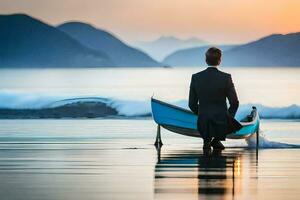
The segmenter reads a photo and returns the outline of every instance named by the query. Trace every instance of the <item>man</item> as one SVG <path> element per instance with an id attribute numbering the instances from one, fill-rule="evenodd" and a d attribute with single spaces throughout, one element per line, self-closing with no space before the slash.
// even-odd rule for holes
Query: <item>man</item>
<path id="1" fill-rule="evenodd" d="M 218 66 L 220 65 L 222 53 L 220 49 L 213 47 L 207 50 L 206 55 L 206 61 L 208 68 L 203 71 L 192 75 L 189 97 L 189 106 L 193 113 L 198 114 L 197 128 L 202 137 L 204 142 L 203 149 L 206 150 L 212 148 L 220 150 L 226 149 L 220 141 L 225 141 L 226 135 L 238 130 L 242 127 L 241 124 L 234 119 L 239 103 L 233 82 L 230 74 L 225 73 L 218 70 Z M 228 110 L 227 108 L 226 98 L 228 99 L 230 106 Z"/>

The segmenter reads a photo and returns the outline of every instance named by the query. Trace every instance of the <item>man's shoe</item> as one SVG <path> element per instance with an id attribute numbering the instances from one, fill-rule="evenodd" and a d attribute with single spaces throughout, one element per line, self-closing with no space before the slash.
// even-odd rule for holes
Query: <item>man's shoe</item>
<path id="1" fill-rule="evenodd" d="M 217 150 L 224 150 L 225 148 L 223 144 L 218 140 L 212 139 L 214 140 L 210 143 L 213 148 Z"/>

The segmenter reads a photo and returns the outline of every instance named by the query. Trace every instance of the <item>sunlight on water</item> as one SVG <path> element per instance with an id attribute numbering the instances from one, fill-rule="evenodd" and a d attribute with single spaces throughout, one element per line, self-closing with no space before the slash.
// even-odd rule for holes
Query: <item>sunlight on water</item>
<path id="1" fill-rule="evenodd" d="M 149 200 L 154 199 L 160 200 L 201 199 L 265 199 L 280 200 L 286 198 L 296 200 L 299 195 L 299 149 L 292 148 L 276 149 L 261 149 L 257 155 L 254 149 L 247 149 L 247 143 L 243 140 L 229 140 L 225 142 L 226 150 L 221 153 L 217 152 L 206 153 L 202 151 L 202 141 L 198 138 L 190 138 L 162 130 L 162 137 L 164 144 L 161 150 L 157 152 L 153 145 L 156 133 L 156 127 L 152 120 L 113 120 L 0 120 L 0 194 L 15 199 L 49 200 L 82 199 L 94 200 L 99 199 Z M 293 121 L 263 121 L 261 127 L 269 141 L 291 144 L 300 144 L 300 123 Z"/>

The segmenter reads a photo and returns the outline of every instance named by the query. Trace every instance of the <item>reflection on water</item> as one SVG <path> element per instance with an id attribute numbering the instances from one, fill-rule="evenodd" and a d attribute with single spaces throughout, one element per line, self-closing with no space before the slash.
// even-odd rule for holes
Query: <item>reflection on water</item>
<path id="1" fill-rule="evenodd" d="M 274 200 L 299 200 L 300 192 L 300 151 L 296 148 L 274 149 L 259 149 L 257 161 L 255 151 L 247 148 L 245 141 L 239 140 L 229 140 L 225 142 L 226 149 L 220 154 L 214 153 L 206 155 L 200 149 L 202 145 L 198 138 L 190 138 L 163 131 L 162 135 L 164 143 L 161 153 L 156 151 L 153 145 L 156 128 L 151 120 L 119 120 L 0 120 L 0 199 L 19 200 L 103 200 L 140 200 L 167 199 L 178 200 L 184 199 L 191 200 L 201 199 Z M 273 141 L 295 144 L 300 144 L 299 132 L 300 128 L 299 122 L 285 121 L 269 121 L 265 120 L 262 124 L 262 129 L 267 130 L 266 135 Z"/>
<path id="2" fill-rule="evenodd" d="M 190 199 L 207 198 L 213 196 L 220 197 L 217 199 L 233 199 L 235 194 L 239 193 L 241 190 L 241 185 L 240 181 L 242 177 L 241 154 L 237 152 L 231 152 L 209 151 L 205 152 L 201 151 L 177 151 L 161 156 L 160 149 L 158 149 L 158 160 L 155 169 L 155 199 L 174 199 L 174 193 L 177 197 Z"/>

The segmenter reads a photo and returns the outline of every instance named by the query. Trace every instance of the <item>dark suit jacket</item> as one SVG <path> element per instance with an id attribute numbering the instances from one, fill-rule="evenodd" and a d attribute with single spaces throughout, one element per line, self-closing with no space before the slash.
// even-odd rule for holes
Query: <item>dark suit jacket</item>
<path id="1" fill-rule="evenodd" d="M 198 73 L 192 75 L 190 87 L 189 100 L 189 106 L 192 111 L 193 112 L 198 115 L 198 130 L 204 139 L 209 139 L 213 137 L 220 140 L 225 140 L 226 134 L 234 132 L 238 130 L 242 127 L 240 123 L 235 120 L 234 117 L 238 108 L 239 104 L 238 98 L 235 89 L 234 85 L 232 81 L 231 75 L 220 71 L 215 67 L 208 67 L 207 69 Z M 229 109 L 227 108 L 226 97 L 228 100 L 230 105 Z"/>

